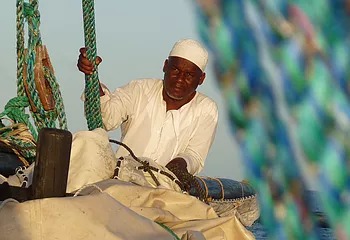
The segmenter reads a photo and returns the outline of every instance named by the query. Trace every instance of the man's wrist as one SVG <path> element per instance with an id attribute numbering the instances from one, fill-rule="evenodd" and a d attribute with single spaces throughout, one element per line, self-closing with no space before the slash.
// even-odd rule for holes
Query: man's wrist
<path id="1" fill-rule="evenodd" d="M 179 158 L 175 158 L 170 161 L 166 166 L 166 167 L 170 169 L 172 168 L 176 168 L 185 169 L 187 170 L 187 161 L 186 163 L 185 159 L 178 157 Z"/>
<path id="2" fill-rule="evenodd" d="M 99 84 L 99 92 L 100 96 L 104 96 L 105 94 L 102 87 L 100 83 Z"/>

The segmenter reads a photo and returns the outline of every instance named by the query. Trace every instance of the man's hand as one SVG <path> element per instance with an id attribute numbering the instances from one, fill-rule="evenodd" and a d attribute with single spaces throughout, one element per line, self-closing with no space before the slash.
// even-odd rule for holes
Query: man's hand
<path id="1" fill-rule="evenodd" d="M 172 160 L 165 166 L 169 169 L 169 170 L 175 174 L 175 175 L 183 185 L 185 191 L 189 191 L 191 187 L 191 183 L 193 176 L 189 173 L 187 169 L 187 165 L 186 161 L 182 158 L 176 158 Z"/>
<path id="2" fill-rule="evenodd" d="M 79 70 L 85 74 L 90 75 L 93 73 L 94 69 L 94 65 L 89 61 L 87 57 L 86 49 L 87 48 L 83 47 L 79 49 L 80 53 L 78 60 L 77 66 Z M 96 66 L 97 66 L 102 62 L 102 58 L 98 56 L 97 55 L 95 62 L 96 60 Z"/>
<path id="3" fill-rule="evenodd" d="M 186 161 L 182 158 L 175 158 L 171 160 L 166 166 L 168 168 L 174 167 L 178 167 L 182 169 L 186 169 L 187 172 L 187 165 Z"/>

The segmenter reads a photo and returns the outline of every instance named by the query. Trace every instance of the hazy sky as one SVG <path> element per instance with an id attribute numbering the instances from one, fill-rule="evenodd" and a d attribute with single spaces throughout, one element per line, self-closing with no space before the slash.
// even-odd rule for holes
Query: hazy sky
<path id="1" fill-rule="evenodd" d="M 190 37 L 199 40 L 195 24 L 194 6 L 187 0 L 154 0 L 150 1 L 130 0 L 125 1 L 107 0 L 95 1 L 95 14 L 97 37 L 97 50 L 103 61 L 99 67 L 99 79 L 111 89 L 125 84 L 133 79 L 142 78 L 162 78 L 162 69 L 163 63 L 172 46 L 178 39 Z M 38 2 L 41 15 L 41 25 L 40 29 L 43 43 L 48 47 L 51 60 L 55 70 L 55 75 L 60 86 L 66 110 L 69 130 L 73 133 L 80 130 L 87 130 L 86 120 L 83 114 L 83 104 L 79 99 L 84 87 L 84 76 L 77 70 L 76 65 L 79 48 L 84 45 L 84 38 L 81 1 L 63 0 L 47 0 Z M 229 128 L 224 103 L 213 77 L 209 60 L 206 82 L 197 89 L 215 100 L 219 107 L 220 118 L 216 137 L 207 159 L 205 168 L 200 175 L 215 177 L 225 177 L 238 180 L 244 179 L 244 170 L 241 163 L 239 153 Z M 1 81 L 0 100 L 0 111 L 2 112 L 9 99 L 16 96 L 16 1 L 7 0 L 2 2 L 0 18 L 0 34 L 1 38 L 0 51 L 1 55 L 0 74 Z M 110 134 L 112 138 L 118 138 L 119 132 Z"/>

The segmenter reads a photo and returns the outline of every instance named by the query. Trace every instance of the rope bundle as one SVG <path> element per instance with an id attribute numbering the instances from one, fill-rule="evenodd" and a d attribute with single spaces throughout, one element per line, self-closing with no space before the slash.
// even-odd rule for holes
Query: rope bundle
<path id="1" fill-rule="evenodd" d="M 350 230 L 346 225 L 350 220 L 349 198 L 350 194 L 349 143 L 348 138 L 350 131 L 350 104 L 348 83 L 349 75 L 348 65 L 350 61 L 349 52 L 348 33 L 349 15 L 346 11 L 345 1 L 297 1 L 258 1 L 244 0 L 204 1 L 198 0 L 196 4 L 198 29 L 202 39 L 214 55 L 214 69 L 218 84 L 225 99 L 232 130 L 239 142 L 248 178 L 258 192 L 261 208 L 261 218 L 271 239 L 317 239 L 318 235 L 309 200 L 306 196 L 307 179 L 317 182 L 324 210 L 339 239 L 346 239 L 350 237 Z"/>
<path id="2" fill-rule="evenodd" d="M 36 143 L 27 126 L 21 122 L 17 124 L 12 124 L 9 126 L 4 126 L 0 128 L 0 143 L 4 144 L 9 149 L 16 154 L 16 155 L 22 162 L 24 166 L 28 167 L 35 160 L 36 152 Z"/>
<path id="3" fill-rule="evenodd" d="M 48 54 L 46 47 L 42 45 L 40 30 L 40 14 L 38 8 L 38 0 L 32 0 L 26 2 L 23 0 L 16 0 L 16 6 L 17 22 L 16 26 L 17 30 L 16 34 L 17 40 L 17 96 L 9 100 L 0 116 L 0 141 L 13 150 L 26 167 L 35 160 L 36 150 L 36 142 L 39 130 L 45 127 L 52 128 L 56 128 L 57 122 L 60 129 L 67 129 L 67 124 L 62 97 L 54 73 Z M 25 43 L 25 28 L 26 22 L 28 33 L 27 45 Z M 9 124 L 4 124 L 5 117 L 9 118 Z M 51 102 L 45 102 L 46 98 L 51 98 Z M 47 89 L 46 93 L 38 90 Z"/>
<path id="4" fill-rule="evenodd" d="M 5 111 L 0 114 L 0 118 L 6 115 L 16 123 L 22 123 L 28 126 L 35 139 L 37 139 L 37 134 L 42 127 L 56 128 L 56 119 L 61 129 L 67 129 L 67 125 L 62 98 L 46 49 L 42 44 L 40 30 L 40 14 L 38 8 L 38 0 L 30 0 L 30 3 L 23 0 L 16 0 L 17 25 L 16 23 L 17 31 L 17 97 L 11 99 L 5 107 Z M 51 109 L 47 110 L 43 104 L 38 91 L 39 85 L 36 83 L 40 81 L 43 83 L 45 80 L 49 86 L 52 97 L 54 100 L 54 105 Z M 25 46 L 25 21 L 28 25 L 28 36 L 27 49 Z M 28 106 L 35 125 L 35 128 L 30 120 L 29 114 L 25 111 Z"/>

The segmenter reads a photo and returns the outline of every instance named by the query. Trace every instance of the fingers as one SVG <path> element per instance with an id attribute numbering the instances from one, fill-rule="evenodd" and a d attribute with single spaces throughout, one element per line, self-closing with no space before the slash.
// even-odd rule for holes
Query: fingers
<path id="1" fill-rule="evenodd" d="M 102 62 L 102 58 L 98 56 L 96 58 L 96 65 L 98 65 Z"/>
<path id="2" fill-rule="evenodd" d="M 79 49 L 80 54 L 78 59 L 77 66 L 79 70 L 85 74 L 90 75 L 93 73 L 94 69 L 94 65 L 88 60 L 87 56 L 87 52 L 85 47 L 83 47 Z M 97 55 L 95 62 L 97 67 L 102 61 L 102 58 L 98 56 Z"/>
<path id="3" fill-rule="evenodd" d="M 89 75 L 93 73 L 94 67 L 92 63 L 82 54 L 80 54 L 78 60 L 77 66 L 80 71 L 84 73 Z"/>
<path id="4" fill-rule="evenodd" d="M 87 48 L 83 47 L 79 49 L 80 54 L 84 55 L 86 58 L 86 49 Z"/>

